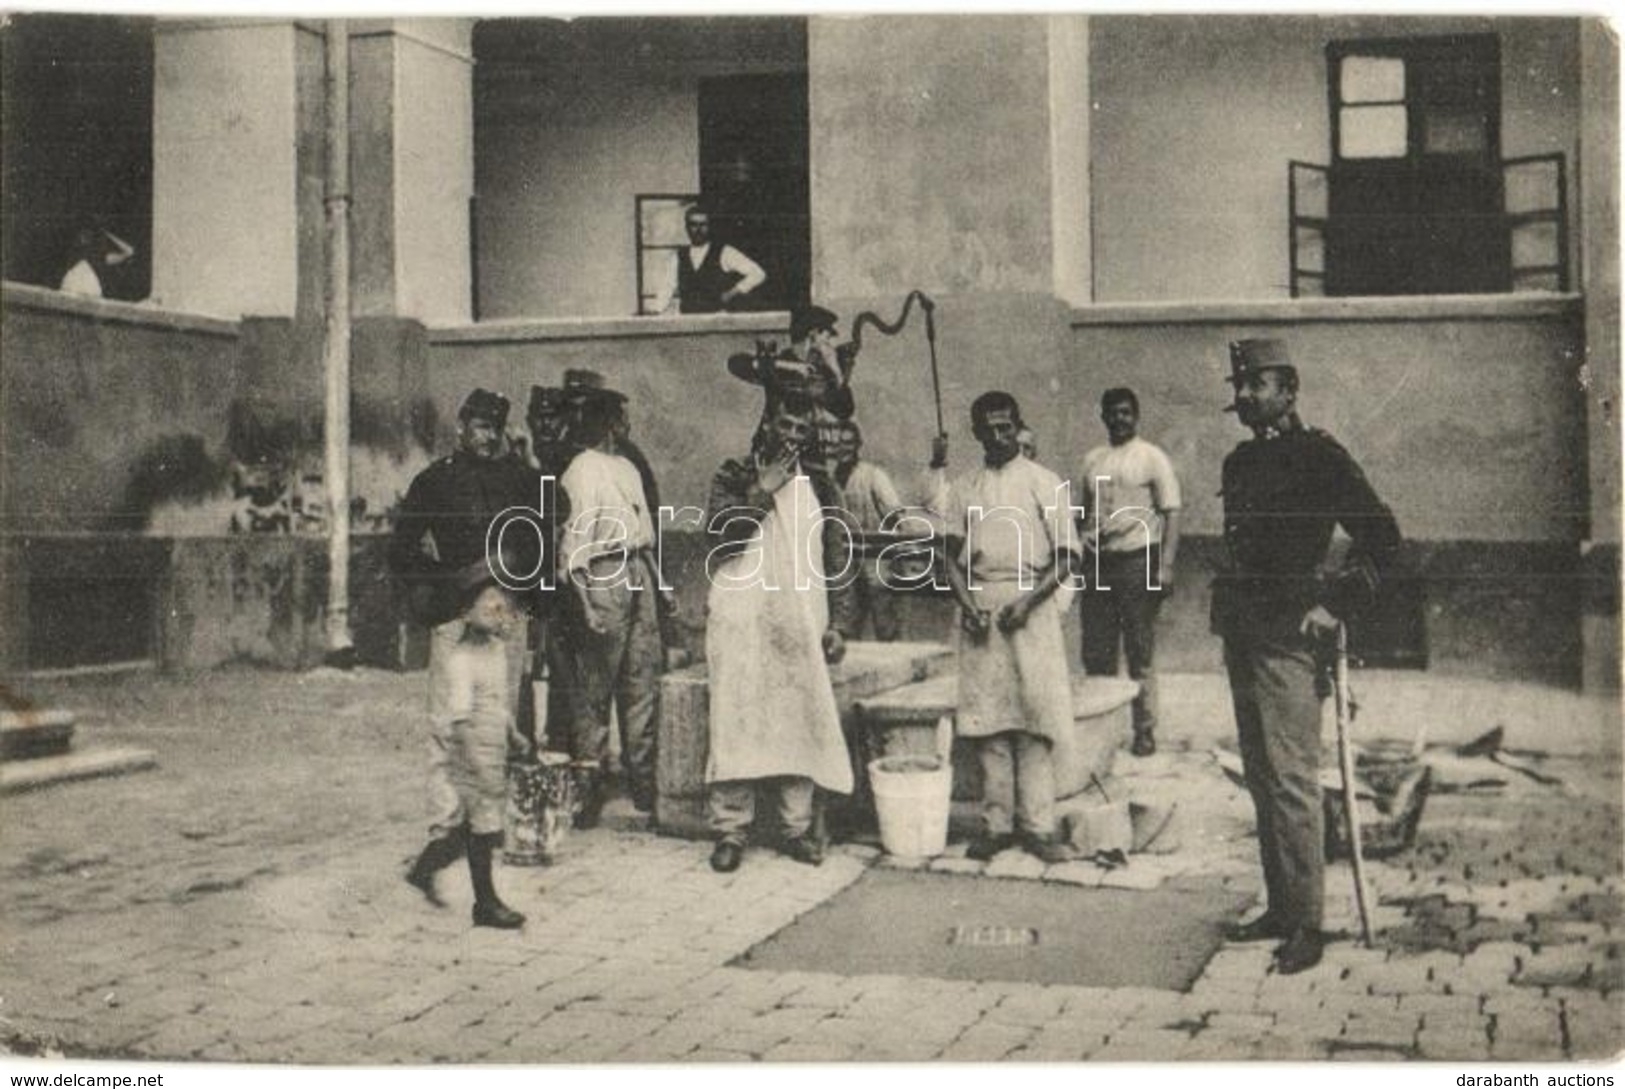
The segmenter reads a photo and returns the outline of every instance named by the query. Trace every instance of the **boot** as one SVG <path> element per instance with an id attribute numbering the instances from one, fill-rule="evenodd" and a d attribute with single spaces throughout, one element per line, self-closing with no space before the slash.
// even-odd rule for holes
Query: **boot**
<path id="1" fill-rule="evenodd" d="M 504 929 L 517 929 L 524 925 L 525 916 L 505 905 L 496 894 L 492 874 L 493 852 L 502 839 L 501 833 L 469 836 L 467 854 L 475 897 L 472 915 L 474 925 Z"/>
<path id="2" fill-rule="evenodd" d="M 1142 757 L 1154 755 L 1157 749 L 1152 727 L 1136 725 L 1133 731 L 1133 737 L 1130 750 L 1133 756 Z"/>
<path id="3" fill-rule="evenodd" d="M 433 906 L 442 908 L 447 905 L 435 889 L 435 877 L 438 872 L 455 861 L 465 853 L 463 829 L 459 828 L 449 833 L 432 840 L 425 846 L 406 876 L 406 881 L 421 892 L 425 899 Z"/>

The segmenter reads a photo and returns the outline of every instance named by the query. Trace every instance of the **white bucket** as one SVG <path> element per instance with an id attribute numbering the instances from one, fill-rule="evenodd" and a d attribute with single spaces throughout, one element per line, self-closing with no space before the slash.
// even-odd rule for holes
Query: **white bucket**
<path id="1" fill-rule="evenodd" d="M 884 850 L 895 856 L 928 857 L 939 855 L 946 849 L 952 779 L 952 764 L 938 756 L 905 755 L 880 758 L 869 763 L 868 770 Z"/>

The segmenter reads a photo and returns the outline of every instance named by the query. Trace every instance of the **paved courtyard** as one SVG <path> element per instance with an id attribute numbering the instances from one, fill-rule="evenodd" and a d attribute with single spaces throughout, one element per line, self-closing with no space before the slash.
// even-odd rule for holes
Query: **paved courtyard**
<path id="1" fill-rule="evenodd" d="M 1619 726 L 1614 705 L 1549 690 L 1398 674 L 1361 677 L 1362 730 L 1408 737 L 1427 719 L 1441 788 L 1429 802 L 1416 848 L 1372 866 L 1377 947 L 1361 949 L 1347 866 L 1328 872 L 1329 927 L 1342 934 L 1319 967 L 1292 978 L 1270 974 L 1268 945 L 1222 946 L 1188 992 L 749 970 L 730 962 L 877 866 L 895 865 L 869 844 L 844 844 L 817 870 L 754 848 L 736 875 L 711 873 L 706 844 L 657 836 L 617 804 L 600 830 L 574 836 L 554 867 L 500 869 L 499 887 L 530 923 L 517 935 L 469 927 L 467 879 L 459 868 L 442 878 L 452 906 L 437 912 L 400 880 L 421 835 L 420 677 L 377 672 L 278 674 L 240 669 L 181 679 L 141 675 L 38 683 L 28 695 L 81 713 L 77 745 L 138 744 L 158 751 L 157 771 L 4 797 L 0 848 L 0 1037 L 15 1054 L 51 1048 L 72 1056 L 323 1063 L 843 1060 L 1602 1059 L 1623 1047 Z M 930 866 L 987 880 L 1055 882 L 1087 898 L 1093 887 L 1146 888 L 1199 876 L 1255 893 L 1259 884 L 1248 802 L 1213 757 L 1231 725 L 1218 677 L 1166 678 L 1166 751 L 1145 761 L 1121 755 L 1116 785 L 1130 796 L 1180 802 L 1176 849 L 1108 871 L 1085 861 L 1046 867 L 1014 853 L 977 865 L 956 849 Z M 1447 748 L 1497 723 L 1545 783 L 1493 761 L 1454 759 Z"/>

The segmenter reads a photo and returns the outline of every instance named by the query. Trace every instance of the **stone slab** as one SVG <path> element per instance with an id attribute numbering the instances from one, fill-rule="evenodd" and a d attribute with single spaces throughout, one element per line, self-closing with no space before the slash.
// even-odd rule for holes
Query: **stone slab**
<path id="1" fill-rule="evenodd" d="M 62 754 L 68 751 L 77 719 L 73 712 L 63 710 L 29 709 L 0 711 L 0 760 L 30 759 Z"/>
<path id="2" fill-rule="evenodd" d="M 1071 735 L 1057 740 L 1053 751 L 1057 798 L 1070 798 L 1109 777 L 1120 742 L 1131 734 L 1131 702 L 1139 690 L 1138 684 L 1130 680 L 1076 674 L 1071 678 L 1075 729 Z M 927 754 L 936 751 L 936 722 L 955 713 L 958 700 L 958 674 L 946 674 L 860 700 L 857 705 L 873 755 Z M 956 737 L 953 748 L 955 799 L 978 800 L 981 794 L 980 769 L 970 742 Z"/>
<path id="3" fill-rule="evenodd" d="M 150 750 L 128 747 L 122 747 L 45 757 L 21 761 L 10 761 L 0 764 L 0 795 L 37 789 L 60 783 L 100 777 L 120 775 L 157 767 L 156 755 Z"/>

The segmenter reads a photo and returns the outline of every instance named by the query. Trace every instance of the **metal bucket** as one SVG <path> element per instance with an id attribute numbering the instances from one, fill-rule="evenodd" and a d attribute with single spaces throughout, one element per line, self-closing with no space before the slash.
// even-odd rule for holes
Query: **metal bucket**
<path id="1" fill-rule="evenodd" d="M 568 754 L 542 751 L 533 761 L 511 761 L 508 765 L 508 786 L 505 810 L 505 830 L 504 861 L 510 865 L 529 866 L 549 864 L 565 838 L 575 806 L 575 782 Z"/>

